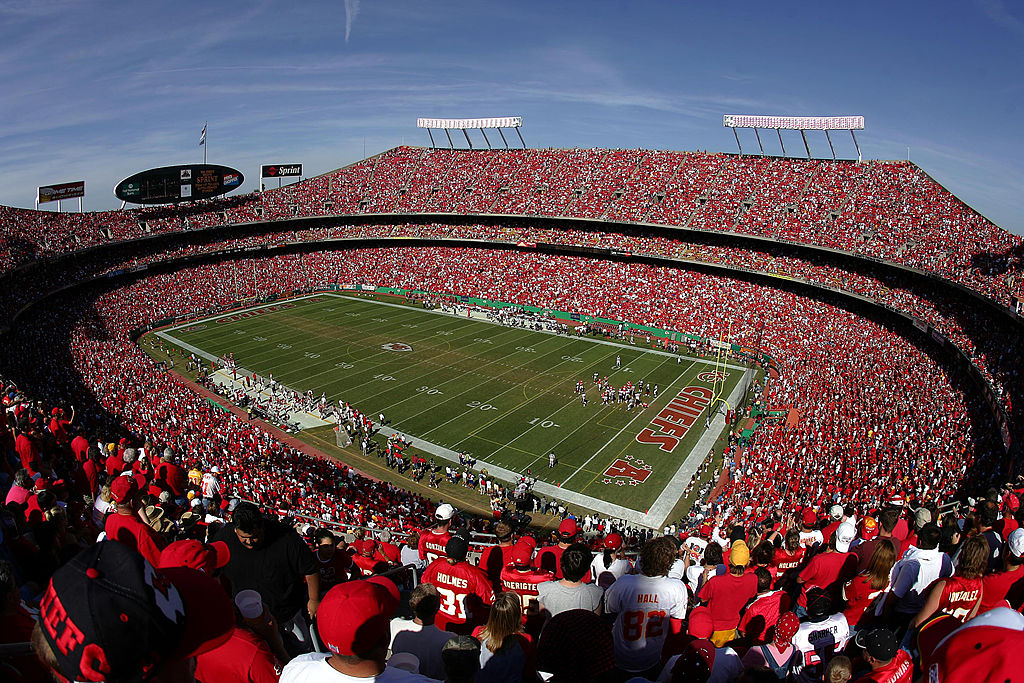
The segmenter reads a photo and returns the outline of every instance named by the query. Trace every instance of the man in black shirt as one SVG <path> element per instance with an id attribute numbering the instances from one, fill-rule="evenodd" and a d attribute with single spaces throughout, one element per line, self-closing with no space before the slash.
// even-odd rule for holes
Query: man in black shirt
<path id="1" fill-rule="evenodd" d="M 311 651 L 313 647 L 307 615 L 311 619 L 315 617 L 319 604 L 319 571 L 314 555 L 295 529 L 273 519 L 265 519 L 258 507 L 251 503 L 240 503 L 234 511 L 231 524 L 226 525 L 217 535 L 216 540 L 226 542 L 230 551 L 230 560 L 223 570 L 223 575 L 230 581 L 232 596 L 245 589 L 258 591 L 285 637 L 286 648 L 297 650 L 292 654 Z M 298 642 L 289 643 L 289 633 Z"/>

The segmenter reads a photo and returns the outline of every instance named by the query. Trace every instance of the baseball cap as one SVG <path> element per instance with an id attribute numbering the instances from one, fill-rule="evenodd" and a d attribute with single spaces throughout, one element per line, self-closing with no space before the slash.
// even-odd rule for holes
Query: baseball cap
<path id="1" fill-rule="evenodd" d="M 469 541 L 465 536 L 459 535 L 454 535 L 447 542 L 445 548 L 445 553 L 447 557 L 457 561 L 464 561 L 467 555 L 469 548 Z"/>
<path id="2" fill-rule="evenodd" d="M 221 471 L 219 467 L 217 466 L 213 466 L 210 471 L 211 473 L 215 474 L 219 474 Z"/>
<path id="3" fill-rule="evenodd" d="M 855 644 L 876 659 L 884 662 L 890 660 L 895 656 L 898 646 L 895 636 L 892 631 L 886 628 L 874 629 L 859 631 L 855 639 Z"/>
<path id="4" fill-rule="evenodd" d="M 733 543 L 729 557 L 729 564 L 736 566 L 741 566 L 745 567 L 749 562 L 750 558 L 750 552 L 746 543 L 742 540 L 738 540 Z"/>
<path id="5" fill-rule="evenodd" d="M 704 638 L 710 638 L 714 631 L 713 620 L 711 614 L 710 609 L 706 607 L 696 607 L 691 613 L 688 622 L 687 630 L 689 635 L 699 639 Z"/>
<path id="6" fill-rule="evenodd" d="M 360 545 L 359 552 L 362 554 L 367 556 L 372 555 L 376 548 L 376 542 L 372 539 L 364 539 Z"/>
<path id="7" fill-rule="evenodd" d="M 830 506 L 829 515 L 834 520 L 838 520 L 842 518 L 843 514 L 843 507 L 837 504 Z"/>
<path id="8" fill-rule="evenodd" d="M 702 639 L 691 642 L 676 661 L 672 671 L 671 682 L 704 683 L 710 679 L 716 653 L 716 649 L 710 641 Z"/>
<path id="9" fill-rule="evenodd" d="M 565 519 L 560 524 L 558 528 L 558 534 L 560 537 L 568 539 L 574 537 L 578 532 L 578 526 L 575 520 L 571 519 Z"/>
<path id="10" fill-rule="evenodd" d="M 1024 556 L 1024 528 L 1019 528 L 1011 532 L 1007 540 L 1009 552 L 1016 557 L 1020 558 Z"/>
<path id="11" fill-rule="evenodd" d="M 457 510 L 451 504 L 443 503 L 436 508 L 434 515 L 435 519 L 439 521 L 446 521 L 451 519 L 455 515 Z"/>
<path id="12" fill-rule="evenodd" d="M 832 600 L 827 592 L 819 588 L 813 588 L 807 592 L 807 611 L 810 616 L 821 617 L 827 616 L 831 614 L 832 606 Z"/>
<path id="13" fill-rule="evenodd" d="M 529 545 L 533 549 L 535 550 L 537 546 L 537 541 L 533 536 L 529 535 L 523 535 L 518 541 Z"/>
<path id="14" fill-rule="evenodd" d="M 802 521 L 805 526 L 810 526 L 814 525 L 817 521 L 817 516 L 814 510 L 810 508 L 806 508 L 802 514 Z"/>
<path id="15" fill-rule="evenodd" d="M 529 566 L 532 560 L 532 549 L 528 543 L 517 542 L 512 550 L 511 557 L 512 563 L 517 566 Z"/>
<path id="16" fill-rule="evenodd" d="M 230 553 L 228 545 L 221 541 L 216 541 L 209 544 L 204 544 L 197 540 L 190 539 L 177 541 L 169 545 L 161 552 L 159 564 L 160 568 L 177 567 L 188 567 L 211 575 L 215 570 L 226 566 L 230 558 Z"/>
<path id="17" fill-rule="evenodd" d="M 1020 680 L 1020 653 L 1024 647 L 1024 616 L 1007 607 L 999 607 L 982 614 L 956 630 L 941 641 L 933 652 L 926 654 L 922 649 L 922 669 L 927 672 L 927 680 L 943 683 L 966 683 L 976 681 L 1009 681 Z"/>
<path id="18" fill-rule="evenodd" d="M 42 634 L 56 659 L 58 673 L 70 680 L 117 681 L 136 679 L 168 659 L 192 657 L 215 648 L 227 640 L 234 626 L 234 612 L 227 594 L 215 580 L 199 571 L 182 567 L 157 570 L 137 552 L 116 541 L 101 541 L 87 548 L 54 573 L 41 602 L 39 620 Z"/>
<path id="19" fill-rule="evenodd" d="M 114 502 L 119 503 L 129 502 L 134 495 L 138 492 L 138 487 L 134 478 L 129 476 L 117 476 L 111 484 L 111 498 Z"/>
<path id="20" fill-rule="evenodd" d="M 322 642 L 333 653 L 344 656 L 365 656 L 390 635 L 390 619 L 399 603 L 399 594 L 395 584 L 385 577 L 375 577 L 370 579 L 341 583 L 329 590 L 322 601 L 317 612 L 317 627 Z"/>
<path id="21" fill-rule="evenodd" d="M 835 545 L 838 552 L 845 553 L 849 551 L 851 543 L 857 538 L 857 530 L 855 526 L 848 522 L 843 522 L 837 529 L 835 533 Z"/>
<path id="22" fill-rule="evenodd" d="M 917 509 L 915 512 L 915 525 L 917 528 L 921 528 L 932 521 L 932 517 L 931 512 L 927 509 L 922 507 Z"/>
<path id="23" fill-rule="evenodd" d="M 621 547 L 623 542 L 620 534 L 614 532 L 607 535 L 604 541 L 604 547 L 614 550 L 616 550 Z"/>
<path id="24" fill-rule="evenodd" d="M 708 539 L 711 537 L 713 529 L 710 524 L 702 524 L 699 528 L 699 534 L 701 538 Z"/>

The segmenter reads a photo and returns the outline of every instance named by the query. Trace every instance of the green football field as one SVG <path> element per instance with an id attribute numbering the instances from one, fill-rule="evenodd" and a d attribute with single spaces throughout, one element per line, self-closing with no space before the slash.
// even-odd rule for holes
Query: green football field
<path id="1" fill-rule="evenodd" d="M 539 482 L 535 490 L 585 507 L 653 526 L 663 521 L 724 427 L 724 409 L 714 412 L 710 430 L 705 428 L 713 388 L 733 406 L 742 390 L 740 379 L 750 372 L 735 364 L 719 369 L 726 377 L 715 385 L 715 361 L 676 356 L 661 349 L 626 344 L 505 327 L 490 322 L 339 293 L 327 293 L 246 309 L 166 329 L 158 334 L 167 342 L 212 360 L 232 352 L 238 365 L 296 390 L 344 400 L 374 419 L 382 412 L 388 420 L 384 433 L 396 430 L 412 438 L 413 448 L 428 457 L 458 459 L 458 453 L 468 453 L 493 475 L 509 480 L 529 469 Z M 595 373 L 617 387 L 642 380 L 659 388 L 658 397 L 645 396 L 648 406 L 628 410 L 625 403 L 603 404 L 593 379 Z M 583 379 L 590 404 L 584 406 L 574 387 Z M 549 468 L 548 453 L 556 453 L 558 465 Z"/>

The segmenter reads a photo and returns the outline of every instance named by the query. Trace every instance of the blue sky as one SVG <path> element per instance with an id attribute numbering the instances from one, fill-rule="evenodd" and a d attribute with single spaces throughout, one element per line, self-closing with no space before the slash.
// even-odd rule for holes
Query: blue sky
<path id="1" fill-rule="evenodd" d="M 911 158 L 972 206 L 1008 230 L 1024 235 L 1024 3 L 1017 0 L 948 0 L 850 3 L 633 1 L 539 2 L 356 0 L 325 2 L 113 2 L 0 0 L 0 204 L 32 207 L 36 185 L 86 179 L 86 210 L 117 207 L 111 188 L 118 180 L 144 168 L 203 159 L 198 137 L 204 121 L 209 120 L 209 160 L 242 169 L 251 190 L 260 162 L 301 162 L 310 176 L 400 144 L 428 144 L 426 132 L 415 128 L 415 117 L 522 115 L 528 145 L 735 151 L 734 137 L 721 123 L 723 113 L 808 114 L 864 114 L 868 129 L 857 135 L 866 159 Z M 855 155 L 848 134 L 833 135 L 841 156 Z M 823 134 L 809 134 L 814 155 L 829 155 Z M 797 132 L 785 144 L 790 153 L 803 151 Z M 763 135 L 769 152 L 779 152 L 777 139 Z M 749 130 L 744 149 L 756 147 Z"/>

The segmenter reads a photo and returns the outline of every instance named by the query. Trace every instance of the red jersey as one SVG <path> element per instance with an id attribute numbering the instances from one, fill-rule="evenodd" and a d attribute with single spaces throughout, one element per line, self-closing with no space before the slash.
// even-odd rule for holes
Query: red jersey
<path id="1" fill-rule="evenodd" d="M 781 590 L 776 590 L 757 597 L 747 606 L 740 620 L 739 629 L 746 635 L 757 641 L 767 641 L 768 630 L 775 626 L 781 614 L 790 610 L 791 606 L 791 600 L 788 594 Z"/>
<path id="2" fill-rule="evenodd" d="M 375 550 L 374 557 L 379 560 L 392 564 L 398 563 L 400 559 L 400 549 L 394 544 L 378 541 Z"/>
<path id="3" fill-rule="evenodd" d="M 421 579 L 422 583 L 429 583 L 435 586 L 440 594 L 441 602 L 440 609 L 435 620 L 435 625 L 443 630 L 449 625 L 465 625 L 470 628 L 486 623 L 487 607 L 494 601 L 494 592 L 488 579 L 484 572 L 464 561 L 452 564 L 445 558 L 440 558 L 431 563 L 425 571 Z"/>
<path id="4" fill-rule="evenodd" d="M 155 471 L 157 477 L 165 482 L 173 494 L 177 497 L 184 496 L 187 482 L 187 472 L 177 464 L 162 462 L 156 466 Z"/>
<path id="5" fill-rule="evenodd" d="M 858 683 L 864 682 L 883 683 L 910 683 L 913 679 L 913 663 L 909 656 L 904 650 L 899 649 L 890 663 L 866 674 L 856 679 Z"/>
<path id="6" fill-rule="evenodd" d="M 783 548 L 777 548 L 771 562 L 771 567 L 776 573 L 780 574 L 790 570 L 798 568 L 803 561 L 806 549 L 801 546 L 792 554 Z"/>
<path id="7" fill-rule="evenodd" d="M 107 516 L 104 529 L 108 540 L 112 540 L 120 542 L 143 555 L 154 567 L 159 566 L 160 556 L 163 546 L 163 541 L 153 528 L 144 523 L 134 514 L 127 515 L 115 512 Z"/>
<path id="8" fill-rule="evenodd" d="M 841 587 L 856 571 L 857 558 L 853 553 L 827 552 L 817 554 L 800 573 L 800 578 L 804 581 L 802 590 L 798 600 L 800 606 L 806 607 L 807 592 L 811 589 L 817 587 L 827 590 L 832 596 L 837 601 Z"/>
<path id="9" fill-rule="evenodd" d="M 88 451 L 90 444 L 88 440 L 82 435 L 78 435 L 72 440 L 70 447 L 78 463 L 84 463 L 88 458 Z"/>
<path id="10" fill-rule="evenodd" d="M 236 626 L 228 639 L 223 645 L 197 656 L 196 661 L 195 679 L 203 682 L 226 681 L 243 681 L 251 683 L 276 683 L 279 679 L 279 671 L 276 659 L 263 639 L 244 628 Z"/>
<path id="11" fill-rule="evenodd" d="M 554 580 L 554 575 L 549 572 L 528 568 L 525 572 L 511 567 L 507 567 L 500 572 L 500 586 L 503 591 L 511 591 L 521 596 L 523 611 L 523 618 L 525 622 L 528 609 L 535 612 L 538 608 L 538 595 L 537 586 L 541 583 Z"/>
<path id="12" fill-rule="evenodd" d="M 951 615 L 964 623 L 970 614 L 980 602 L 982 596 L 983 582 L 982 578 L 967 579 L 956 575 L 945 579 L 940 579 L 944 584 L 937 611 Z"/>
<path id="13" fill-rule="evenodd" d="M 867 609 L 886 589 L 873 590 L 870 585 L 870 575 L 862 573 L 847 582 L 842 589 L 842 596 L 848 605 L 844 613 L 851 628 L 857 625 Z"/>
<path id="14" fill-rule="evenodd" d="M 1009 572 L 1005 571 L 986 575 L 983 580 L 983 589 L 982 604 L 979 611 L 981 613 L 1002 605 L 1004 599 L 1012 609 L 1019 610 L 1024 602 L 1024 568 Z"/>
<path id="15" fill-rule="evenodd" d="M 448 541 L 452 536 L 447 531 L 441 534 L 436 534 L 432 532 L 424 532 L 420 537 L 418 547 L 420 559 L 424 559 L 431 563 L 438 559 L 447 557 L 445 549 Z"/>
<path id="16" fill-rule="evenodd" d="M 740 620 L 740 610 L 757 594 L 757 579 L 754 573 L 746 573 L 738 577 L 728 573 L 710 577 L 698 593 L 699 600 L 707 603 L 710 610 L 715 631 L 725 631 L 737 628 Z"/>
<path id="17" fill-rule="evenodd" d="M 488 576 L 496 590 L 500 589 L 501 581 L 501 576 L 504 569 L 512 562 L 512 555 L 513 545 L 506 546 L 491 546 L 485 549 L 482 554 L 478 565 Z"/>

